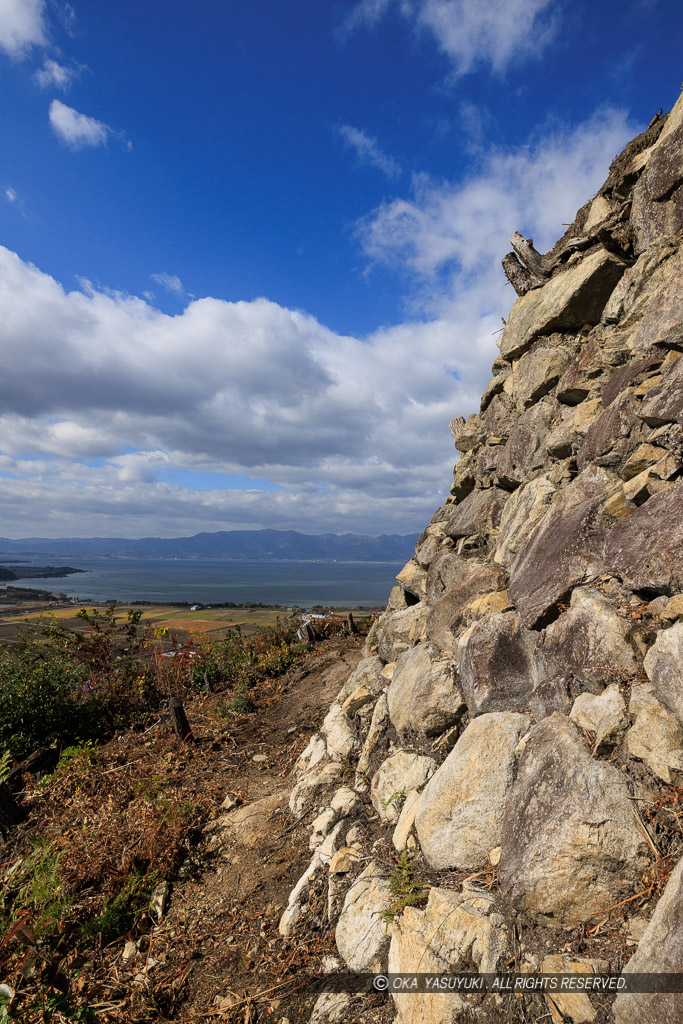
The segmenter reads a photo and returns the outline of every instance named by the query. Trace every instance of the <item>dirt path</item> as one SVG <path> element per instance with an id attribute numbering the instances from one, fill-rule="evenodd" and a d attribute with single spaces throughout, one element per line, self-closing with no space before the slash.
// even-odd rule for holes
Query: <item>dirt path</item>
<path id="1" fill-rule="evenodd" d="M 256 714 L 244 715 L 230 731 L 232 745 L 227 758 L 221 753 L 221 790 L 242 805 L 227 815 L 216 807 L 217 818 L 205 828 L 205 838 L 195 869 L 187 863 L 172 891 L 168 912 L 153 937 L 150 958 L 158 961 L 145 982 L 137 985 L 137 999 L 151 1011 L 150 1020 L 156 1019 L 151 1002 L 159 1013 L 183 1020 L 278 1021 L 284 1017 L 292 1024 L 307 1021 L 313 1000 L 300 993 L 288 994 L 305 968 L 319 963 L 322 955 L 333 951 L 333 934 L 305 940 L 283 940 L 276 929 L 290 891 L 307 864 L 307 834 L 303 826 L 294 826 L 287 805 L 292 765 L 313 731 L 317 730 L 332 701 L 362 654 L 362 639 L 350 638 L 322 643 L 301 666 L 294 668 L 282 680 L 278 690 Z M 145 941 L 135 963 L 127 965 L 128 973 L 138 974 L 149 956 Z"/>

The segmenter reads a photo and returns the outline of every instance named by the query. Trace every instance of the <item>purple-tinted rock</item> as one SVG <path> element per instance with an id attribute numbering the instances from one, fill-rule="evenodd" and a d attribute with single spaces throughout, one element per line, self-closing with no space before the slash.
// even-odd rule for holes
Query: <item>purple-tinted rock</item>
<path id="1" fill-rule="evenodd" d="M 653 496 L 627 518 L 617 523 L 608 536 L 604 553 L 604 571 L 618 575 L 633 589 L 666 594 L 672 594 L 683 590 L 683 481 L 679 481 L 671 487 Z"/>
<path id="2" fill-rule="evenodd" d="M 524 624 L 531 628 L 546 616 L 576 585 L 586 581 L 600 571 L 605 529 L 599 512 L 606 498 L 615 488 L 614 478 L 607 472 L 596 467 L 589 467 L 555 496 L 549 508 L 520 550 L 511 570 L 509 596 L 517 606 Z"/>
<path id="3" fill-rule="evenodd" d="M 488 534 L 499 524 L 503 506 L 509 496 L 507 492 L 497 488 L 474 489 L 456 508 L 446 526 L 445 531 L 448 536 L 455 538 L 470 536 L 477 533 Z"/>
<path id="4" fill-rule="evenodd" d="M 577 464 L 579 469 L 583 469 L 597 458 L 609 452 L 615 445 L 618 439 L 628 437 L 638 421 L 632 409 L 633 400 L 629 394 L 624 394 L 618 400 L 611 403 L 590 426 L 586 434 L 583 442 L 577 454 Z"/>
<path id="5" fill-rule="evenodd" d="M 484 713 L 498 711 L 523 711 L 528 703 L 528 697 L 533 687 L 532 672 L 532 655 L 538 634 L 523 628 L 516 613 L 498 613 L 479 620 L 466 632 L 467 639 L 461 641 L 460 682 L 471 717 Z"/>
<path id="6" fill-rule="evenodd" d="M 662 383 L 649 392 L 640 409 L 639 416 L 649 424 L 655 426 L 662 425 L 666 423 L 675 422 L 683 426 L 683 357 L 679 357 L 664 376 Z"/>
<path id="7" fill-rule="evenodd" d="M 618 368 L 612 373 L 602 393 L 602 404 L 606 409 L 621 393 L 624 389 L 640 375 L 660 365 L 662 361 L 661 357 L 649 357 L 629 362 L 625 365 Z"/>

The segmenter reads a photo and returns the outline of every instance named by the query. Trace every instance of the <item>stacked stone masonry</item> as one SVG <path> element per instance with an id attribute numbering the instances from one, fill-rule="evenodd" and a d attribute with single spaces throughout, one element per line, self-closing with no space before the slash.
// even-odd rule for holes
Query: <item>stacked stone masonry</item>
<path id="1" fill-rule="evenodd" d="M 553 249 L 526 268 L 512 253 L 503 264 L 520 293 L 506 324 L 480 412 L 450 424 L 459 456 L 448 501 L 431 518 L 367 642 L 365 655 L 299 762 L 290 810 L 311 821 L 313 860 L 292 895 L 280 929 L 334 928 L 342 961 L 353 971 L 494 969 L 514 961 L 516 971 L 567 963 L 567 934 L 585 938 L 578 971 L 600 966 L 601 946 L 590 938 L 601 913 L 623 936 L 623 961 L 631 971 L 683 971 L 682 833 L 648 824 L 647 808 L 683 784 L 683 99 L 615 159 L 606 182 Z M 460 994 L 395 998 L 399 1024 L 516 1019 L 500 1006 L 492 1018 Z M 683 1021 L 683 996 L 621 995 L 601 1019 L 623 1024 Z M 422 900 L 397 911 L 388 846 L 403 853 L 426 886 Z M 596 1006 L 585 997 L 563 1008 L 549 1002 L 552 1019 L 593 1020 Z M 650 885 L 649 899 L 630 899 Z M 320 919 L 321 892 L 329 917 Z"/>

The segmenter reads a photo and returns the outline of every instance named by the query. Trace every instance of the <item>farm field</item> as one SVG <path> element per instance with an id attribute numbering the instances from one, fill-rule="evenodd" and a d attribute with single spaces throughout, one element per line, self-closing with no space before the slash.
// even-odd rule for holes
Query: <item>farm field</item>
<path id="1" fill-rule="evenodd" d="M 247 608 L 204 608 L 194 611 L 162 604 L 141 606 L 132 604 L 117 605 L 115 612 L 117 623 L 126 624 L 128 608 L 142 608 L 141 622 L 154 630 L 166 630 L 183 642 L 198 633 L 213 635 L 239 627 L 242 632 L 248 634 L 275 625 L 279 619 L 286 619 L 289 614 L 281 609 L 263 607 Z M 0 643 L 15 643 L 20 640 L 23 630 L 28 625 L 38 632 L 44 624 L 54 622 L 82 631 L 90 629 L 77 614 L 79 609 L 74 605 L 50 607 L 36 602 L 27 602 L 20 607 L 0 609 Z M 103 614 L 108 606 L 89 603 L 85 606 L 90 613 L 95 609 Z M 171 643 L 169 638 L 165 645 Z"/>

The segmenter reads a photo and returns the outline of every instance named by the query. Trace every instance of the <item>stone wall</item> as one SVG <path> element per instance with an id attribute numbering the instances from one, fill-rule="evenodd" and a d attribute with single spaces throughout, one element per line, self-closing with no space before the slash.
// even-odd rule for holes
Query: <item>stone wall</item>
<path id="1" fill-rule="evenodd" d="M 683 920 L 680 897 L 683 833 L 649 813 L 683 785 L 683 255 L 683 99 L 617 157 L 599 194 L 581 210 L 562 240 L 544 257 L 519 235 L 502 264 L 519 294 L 508 319 L 479 413 L 450 424 L 459 456 L 448 501 L 431 518 L 367 642 L 365 654 L 299 762 L 290 810 L 312 821 L 312 863 L 291 896 L 280 930 L 335 927 L 339 959 L 354 971 L 480 969 L 591 969 L 618 950 L 633 970 L 683 971 Z M 400 1024 L 454 1022 L 478 1008 L 457 994 L 396 998 Z M 679 996 L 620 996 L 607 1018 L 620 1024 L 683 1019 Z M 429 898 L 398 912 L 388 881 L 396 869 L 386 851 L 391 845 L 429 886 Z M 553 1019 L 593 1020 L 591 1004 L 579 1001 L 575 1009 L 549 1004 Z M 320 1005 L 318 1015 L 343 1015 L 346 997 Z M 615 941 L 603 946 L 595 925 L 602 919 Z"/>

